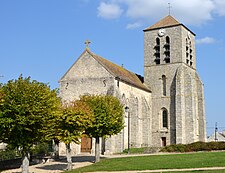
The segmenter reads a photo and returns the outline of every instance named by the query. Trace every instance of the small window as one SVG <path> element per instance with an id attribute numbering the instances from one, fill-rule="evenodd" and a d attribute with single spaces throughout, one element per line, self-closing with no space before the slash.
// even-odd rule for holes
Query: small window
<path id="1" fill-rule="evenodd" d="M 162 86 L 163 96 L 166 96 L 166 76 L 164 75 L 162 75 Z"/>
<path id="2" fill-rule="evenodd" d="M 164 128 L 168 128 L 168 114 L 167 110 L 163 110 L 162 115 L 163 125 L 162 123 L 163 127 Z"/>

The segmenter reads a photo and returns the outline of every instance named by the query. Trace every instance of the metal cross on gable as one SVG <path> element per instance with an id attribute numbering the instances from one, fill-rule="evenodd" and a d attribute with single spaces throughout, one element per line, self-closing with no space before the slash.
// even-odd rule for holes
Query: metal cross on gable
<path id="1" fill-rule="evenodd" d="M 168 4 L 169 16 L 171 13 L 171 9 L 172 7 L 170 1 Z"/>
<path id="2" fill-rule="evenodd" d="M 88 40 L 85 41 L 86 47 L 87 48 L 89 48 L 89 44 L 92 43 Z"/>

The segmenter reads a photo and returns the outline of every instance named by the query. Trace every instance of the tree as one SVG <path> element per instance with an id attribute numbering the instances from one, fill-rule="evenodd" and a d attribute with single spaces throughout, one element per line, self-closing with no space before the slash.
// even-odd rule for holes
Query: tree
<path id="1" fill-rule="evenodd" d="M 94 119 L 93 124 L 92 126 L 87 128 L 85 132 L 87 134 L 91 137 L 93 137 L 96 139 L 95 148 L 95 162 L 99 162 L 100 161 L 100 157 L 99 142 L 100 137 L 105 137 L 117 134 L 124 128 L 123 113 L 124 113 L 122 105 L 118 99 L 112 96 L 108 95 L 105 96 L 101 95 L 86 95 L 81 97 L 81 100 L 85 102 L 90 106 L 94 113 Z"/>
<path id="2" fill-rule="evenodd" d="M 62 109 L 62 113 L 58 115 L 53 119 L 49 125 L 54 127 L 49 136 L 51 136 L 57 140 L 65 143 L 66 147 L 67 163 L 68 163 L 67 167 L 67 171 L 72 169 L 72 165 L 71 150 L 70 145 L 73 141 L 74 142 L 79 145 L 81 136 L 84 132 L 86 128 L 92 125 L 93 119 L 93 113 L 89 106 L 84 102 L 78 100 L 68 104 L 64 104 Z"/>
<path id="3" fill-rule="evenodd" d="M 4 84 L 0 88 L 0 135 L 1 141 L 8 144 L 14 148 L 20 149 L 23 157 L 22 160 L 22 173 L 29 173 L 29 164 L 30 150 L 33 145 L 42 140 L 44 135 L 42 130 L 46 123 L 46 118 L 55 114 L 58 114 L 58 110 L 60 106 L 60 100 L 57 96 L 57 90 L 51 90 L 49 86 L 40 82 L 34 81 L 36 80 L 31 81 L 30 77 L 23 79 L 22 75 L 16 80 L 11 80 Z"/>

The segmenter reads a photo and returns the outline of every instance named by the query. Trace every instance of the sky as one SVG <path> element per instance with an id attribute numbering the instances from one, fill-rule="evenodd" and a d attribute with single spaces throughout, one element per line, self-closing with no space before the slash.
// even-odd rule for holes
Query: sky
<path id="1" fill-rule="evenodd" d="M 85 49 L 84 43 L 87 39 L 91 41 L 90 47 L 91 51 L 119 65 L 123 65 L 127 70 L 143 75 L 143 56 L 144 51 L 143 46 L 143 29 L 147 28 L 169 14 L 169 9 L 171 15 L 186 26 L 196 34 L 196 44 L 197 70 L 204 84 L 205 92 L 205 96 L 207 127 L 208 135 L 214 132 L 216 121 L 218 126 L 219 131 L 225 130 L 225 21 L 225 0 L 190 0 L 186 1 L 176 0 L 0 0 L 0 82 L 5 83 L 9 80 L 18 78 L 21 74 L 25 77 L 31 76 L 31 79 L 49 84 L 52 89 L 59 87 L 58 81 L 76 60 Z M 172 8 L 169 8 L 168 2 Z"/>

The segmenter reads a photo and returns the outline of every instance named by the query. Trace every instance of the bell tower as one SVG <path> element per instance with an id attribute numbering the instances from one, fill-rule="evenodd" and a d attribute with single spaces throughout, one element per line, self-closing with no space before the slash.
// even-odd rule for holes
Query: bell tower
<path id="1" fill-rule="evenodd" d="M 184 25 L 180 23 L 170 15 L 169 15 L 158 22 L 144 30 L 144 71 L 145 83 L 152 91 L 152 128 L 153 145 L 156 146 L 160 146 L 179 143 L 189 143 L 197 141 L 206 141 L 205 115 L 203 85 L 196 71 L 195 34 Z"/>
<path id="2" fill-rule="evenodd" d="M 155 24 L 144 30 L 144 40 L 145 66 L 159 65 L 179 63 L 184 63 L 194 69 L 196 68 L 195 45 L 195 34 L 185 26 L 169 15 L 164 18 Z"/>

